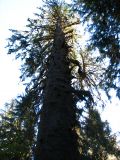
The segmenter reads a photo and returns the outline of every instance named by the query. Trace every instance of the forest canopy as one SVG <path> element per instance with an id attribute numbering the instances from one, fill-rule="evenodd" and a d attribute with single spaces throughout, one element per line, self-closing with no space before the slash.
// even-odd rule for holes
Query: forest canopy
<path id="1" fill-rule="evenodd" d="M 116 90 L 116 94 L 120 99 L 120 89 L 119 85 L 120 75 L 120 52 L 119 38 L 120 32 L 120 16 L 118 8 L 119 1 L 97 1 L 75 0 L 70 4 L 57 0 L 46 0 L 43 6 L 39 7 L 34 19 L 28 18 L 28 23 L 25 31 L 20 31 L 11 29 L 12 35 L 8 41 L 8 54 L 14 54 L 16 58 L 21 60 L 21 75 L 20 79 L 25 83 L 25 92 L 19 96 L 12 100 L 10 104 L 6 104 L 7 111 L 1 113 L 0 117 L 0 156 L 4 160 L 61 160 L 107 160 L 111 155 L 120 160 L 120 150 L 116 140 L 116 135 L 112 134 L 108 121 L 102 121 L 99 111 L 99 107 L 105 107 L 105 103 L 102 96 L 103 92 L 110 98 L 109 92 L 112 88 Z M 82 40 L 80 34 L 79 36 L 78 27 L 87 24 L 85 29 L 90 33 L 90 39 L 83 48 L 82 45 Z"/>

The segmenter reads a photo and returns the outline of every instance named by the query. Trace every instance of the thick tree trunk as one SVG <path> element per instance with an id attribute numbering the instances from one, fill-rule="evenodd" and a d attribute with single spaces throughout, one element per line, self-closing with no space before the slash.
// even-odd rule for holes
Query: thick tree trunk
<path id="1" fill-rule="evenodd" d="M 77 160 L 79 159 L 79 155 L 77 143 L 77 135 L 75 131 L 76 120 L 75 107 L 73 96 L 70 89 L 71 87 L 71 77 L 69 69 L 69 63 L 67 60 L 68 52 L 68 48 L 66 44 L 64 35 L 61 28 L 56 26 L 56 30 L 54 42 L 53 49 L 50 60 L 50 64 L 47 75 L 46 87 L 44 93 L 44 100 L 41 113 L 40 122 L 38 130 L 38 136 L 36 149 L 35 156 L 35 160 Z"/>

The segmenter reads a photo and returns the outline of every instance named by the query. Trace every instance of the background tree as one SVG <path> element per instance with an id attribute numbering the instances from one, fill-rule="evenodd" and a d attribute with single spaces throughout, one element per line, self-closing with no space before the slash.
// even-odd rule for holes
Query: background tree
<path id="1" fill-rule="evenodd" d="M 0 118 L 1 118 L 0 123 L 0 157 L 4 160 L 12 160 L 16 159 L 23 160 L 27 160 L 31 158 L 32 156 L 32 151 L 33 139 L 29 138 L 32 136 L 31 131 L 30 129 L 28 134 L 27 130 L 28 132 L 28 126 L 26 126 L 25 121 L 25 117 L 23 123 L 23 118 L 20 117 L 17 112 L 16 109 L 17 102 L 16 101 L 12 101 L 10 105 L 8 104 L 6 104 L 6 106 L 8 109 L 7 111 L 3 111 Z M 29 121 L 29 125 L 31 123 L 30 119 Z M 30 118 L 29 116 L 28 118 Z"/>
<path id="2" fill-rule="evenodd" d="M 89 110 L 88 116 L 86 116 L 84 122 L 80 124 L 84 124 L 82 125 L 81 136 L 82 134 L 81 138 L 82 144 L 85 144 L 81 146 L 81 152 L 84 160 L 85 159 L 105 160 L 109 159 L 110 154 L 111 155 L 113 155 L 118 159 L 120 159 L 120 153 L 119 149 L 116 145 L 116 139 L 115 135 L 111 135 L 111 130 L 109 126 L 107 121 L 105 122 L 104 122 L 101 120 L 99 112 L 94 108 Z"/>
<path id="3" fill-rule="evenodd" d="M 117 93 L 117 95 L 120 99 L 120 88 L 118 84 L 120 80 L 120 70 L 119 66 L 120 60 L 120 9 L 119 11 L 120 1 L 118 0 L 101 0 L 103 1 L 95 0 L 88 1 L 86 0 L 74 0 L 74 9 L 80 14 L 81 18 L 80 17 L 81 22 L 86 23 L 88 24 L 86 29 L 88 30 L 91 36 L 90 39 L 89 43 L 92 48 L 98 48 L 101 54 L 100 58 L 98 59 L 99 61 L 104 58 L 109 58 L 108 61 L 109 65 L 106 71 L 106 76 L 107 82 L 104 83 L 104 87 L 103 88 L 107 91 L 109 91 L 111 87 L 112 88 L 116 89 Z"/>

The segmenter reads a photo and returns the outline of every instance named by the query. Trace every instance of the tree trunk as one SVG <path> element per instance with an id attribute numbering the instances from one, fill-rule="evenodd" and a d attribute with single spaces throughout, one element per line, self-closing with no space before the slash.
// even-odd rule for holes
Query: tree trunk
<path id="1" fill-rule="evenodd" d="M 64 34 L 62 30 L 62 26 L 61 28 L 59 22 L 56 26 L 56 30 L 54 35 L 54 39 L 53 48 L 50 58 L 50 63 L 47 74 L 46 87 L 44 91 L 44 99 L 42 109 L 41 111 L 40 122 L 38 129 L 38 136 L 35 154 L 35 160 L 78 160 L 79 158 L 79 154 L 77 142 L 77 135 L 75 129 L 76 123 L 75 104 L 73 96 L 70 89 L 71 89 L 71 76 L 69 68 L 68 53 L 69 53 L 67 44 L 66 43 Z"/>

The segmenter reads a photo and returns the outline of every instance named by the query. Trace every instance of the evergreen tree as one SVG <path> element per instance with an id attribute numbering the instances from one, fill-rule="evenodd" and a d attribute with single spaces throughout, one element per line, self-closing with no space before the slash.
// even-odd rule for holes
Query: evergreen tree
<path id="1" fill-rule="evenodd" d="M 31 131 L 31 129 L 29 134 L 26 129 L 27 127 L 23 124 L 23 120 L 17 115 L 16 111 L 16 107 L 17 103 L 16 101 L 12 101 L 10 105 L 8 104 L 6 104 L 7 109 L 8 107 L 7 111 L 3 111 L 0 118 L 1 119 L 0 122 L 0 159 L 3 160 L 28 160 L 30 159 L 32 155 L 32 151 L 33 139 L 31 140 L 32 139 L 28 136 L 31 135 L 32 137 Z M 30 124 L 30 121 L 29 122 Z"/>
<path id="2" fill-rule="evenodd" d="M 81 146 L 82 153 L 83 157 L 83 159 L 100 160 L 107 160 L 110 155 L 114 155 L 117 159 L 120 159 L 120 150 L 117 148 L 116 143 L 116 139 L 115 135 L 111 135 L 111 130 L 109 126 L 107 121 L 103 122 L 100 117 L 100 115 L 98 111 L 96 109 L 92 108 L 93 109 L 90 109 L 87 117 L 85 117 L 85 120 L 82 127 L 82 131 L 81 135 L 83 135 L 81 138 L 83 139 L 81 140 L 84 145 Z"/>
<path id="3" fill-rule="evenodd" d="M 30 25 L 29 24 L 30 30 L 28 33 L 27 31 L 22 34 L 17 31 L 13 31 L 14 33 L 10 40 L 12 44 L 9 44 L 9 53 L 16 52 L 18 53 L 17 56 L 22 58 L 25 63 L 22 68 L 23 74 L 21 78 L 27 77 L 31 77 L 31 81 L 26 88 L 26 95 L 23 99 L 22 106 L 24 106 L 24 112 L 27 112 L 27 107 L 31 110 L 32 105 L 38 116 L 36 121 L 40 123 L 39 124 L 37 129 L 38 133 L 35 152 L 35 160 L 40 159 L 53 159 L 51 160 L 58 159 L 79 159 L 79 155 L 77 141 L 77 135 L 75 129 L 76 125 L 78 125 L 76 114 L 75 99 L 73 94 L 74 90 L 71 86 L 71 79 L 70 60 L 70 56 L 72 49 L 72 45 L 70 46 L 72 42 L 73 30 L 72 26 L 78 23 L 77 19 L 74 19 L 74 16 L 72 12 L 68 7 L 68 6 L 62 3 L 58 3 L 57 1 L 47 1 L 47 2 L 43 9 L 40 9 L 42 14 L 38 15 L 40 19 L 34 20 L 29 19 Z M 30 100 L 30 105 L 25 105 L 25 101 L 29 103 Z M 40 114 L 40 120 L 38 119 Z M 84 94 L 84 91 L 81 92 Z M 87 96 L 89 97 L 89 93 Z"/>

